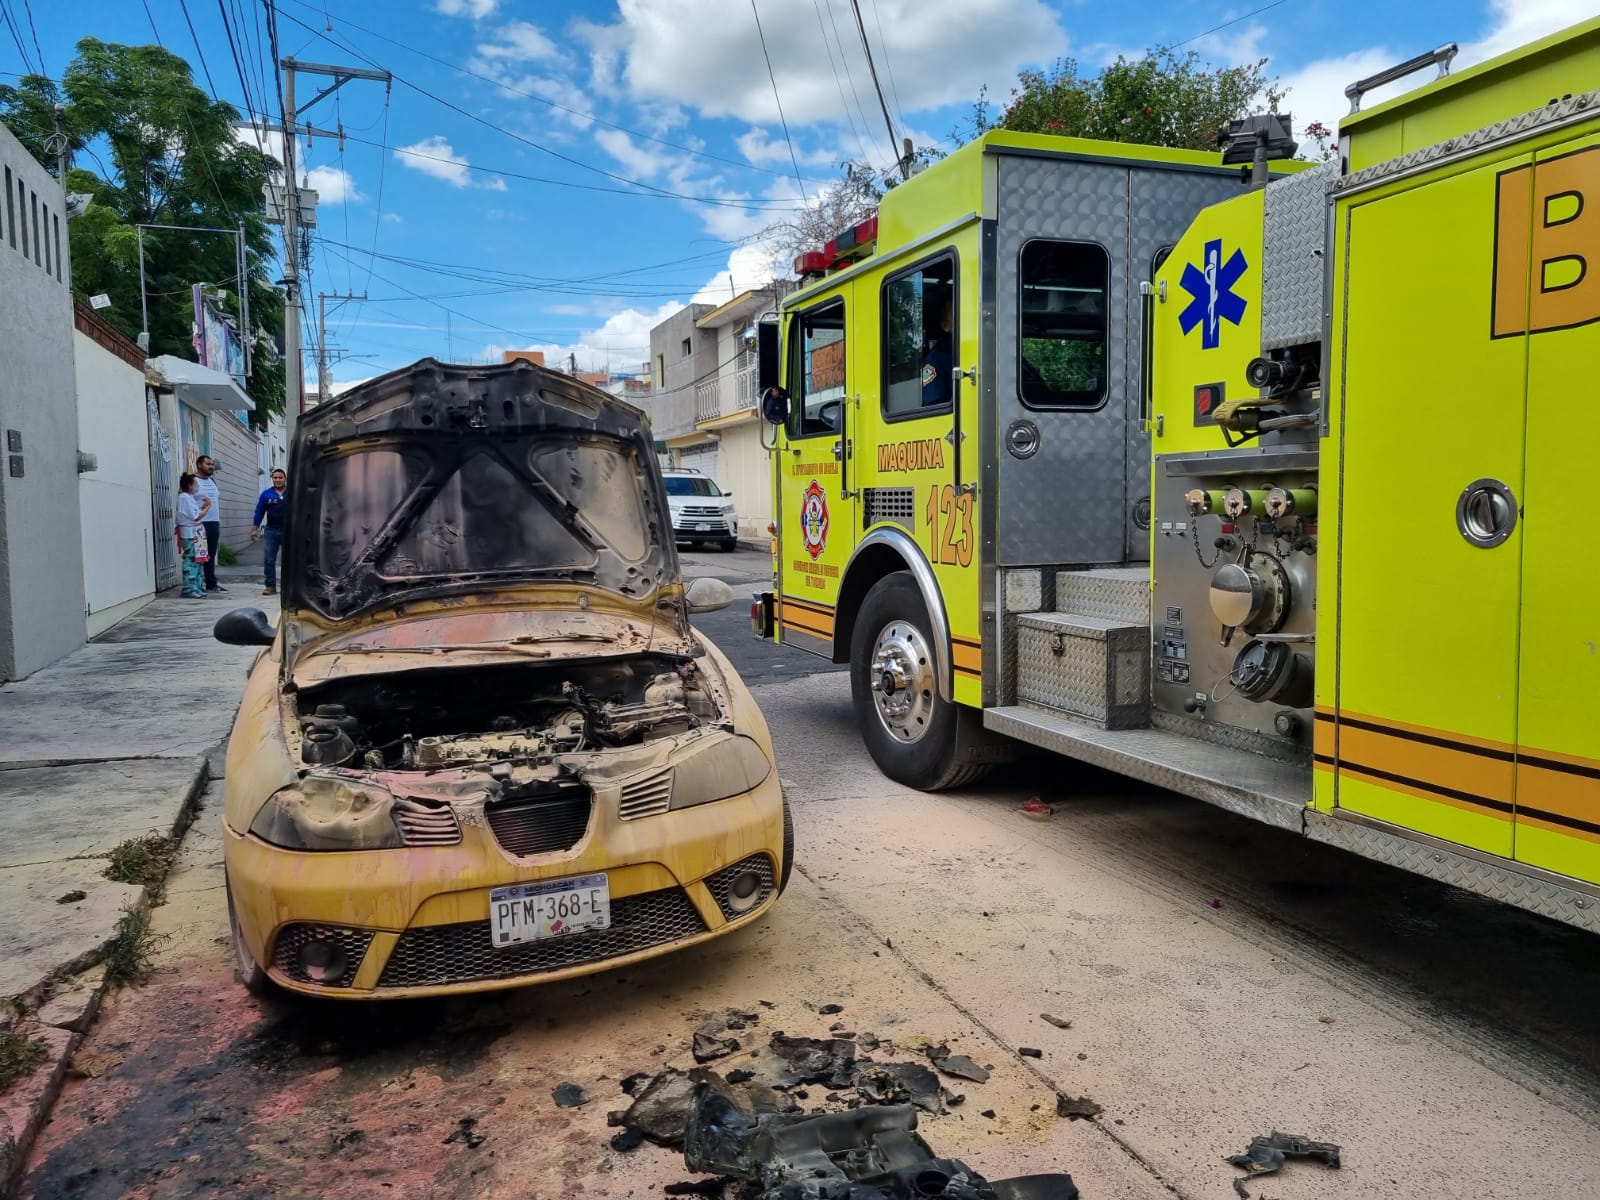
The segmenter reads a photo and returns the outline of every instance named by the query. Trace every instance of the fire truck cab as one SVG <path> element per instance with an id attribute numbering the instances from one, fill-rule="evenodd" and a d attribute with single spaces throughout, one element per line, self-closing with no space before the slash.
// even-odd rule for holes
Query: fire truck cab
<path id="1" fill-rule="evenodd" d="M 1600 356 L 1600 91 L 1600 19 L 1451 75 L 1452 45 L 1352 86 L 1337 157 L 1324 165 L 1262 160 L 1284 140 L 1274 119 L 1235 123 L 1254 160 L 1035 136 L 993 132 L 888 193 L 878 217 L 796 264 L 806 279 L 761 341 L 775 488 L 774 586 L 751 605 L 755 630 L 847 663 L 862 738 L 885 775 L 924 790 L 960 786 L 1026 745 L 1052 750 L 1600 932 L 1600 568 L 1575 535 L 1591 469 L 1580 396 Z M 1437 64 L 1440 78 L 1394 101 L 1356 112 L 1367 88 Z"/>

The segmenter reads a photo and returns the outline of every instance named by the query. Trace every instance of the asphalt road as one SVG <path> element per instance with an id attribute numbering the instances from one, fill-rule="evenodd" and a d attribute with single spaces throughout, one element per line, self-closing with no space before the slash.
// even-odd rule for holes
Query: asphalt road
<path id="1" fill-rule="evenodd" d="M 605 1114 L 628 1104 L 617 1081 L 668 1064 L 687 1067 L 694 1026 L 729 1005 L 759 1012 L 739 1055 L 777 1030 L 821 1038 L 835 1022 L 894 1042 L 879 1056 L 913 1060 L 926 1038 L 995 1068 L 984 1085 L 948 1080 L 967 1101 L 922 1123 L 923 1137 L 989 1175 L 1069 1169 L 1088 1198 L 1225 1200 L 1236 1172 L 1221 1160 L 1273 1128 L 1342 1144 L 1344 1170 L 1295 1162 L 1252 1194 L 1299 1200 L 1600 1196 L 1600 958 L 1593 937 L 1135 783 L 1048 757 L 1021 763 L 960 794 L 921 796 L 883 780 L 862 750 L 843 673 L 802 652 L 754 642 L 743 603 L 698 619 L 754 687 L 770 725 L 798 828 L 798 874 L 783 900 L 758 927 L 640 968 L 485 998 L 358 1007 L 250 1000 L 229 978 L 214 789 L 155 920 L 167 939 L 150 983 L 113 995 L 84 1048 L 93 1077 L 70 1081 L 21 1192 L 32 1197 L 648 1197 L 686 1175 L 680 1157 L 654 1146 L 615 1152 Z M 685 573 L 762 579 L 765 555 L 685 554 Z M 1058 1119 L 1056 1095 L 1093 1098 L 1105 1111 L 1092 1121 Z M 555 1106 L 552 1089 L 570 1080 L 594 1097 L 579 1109 Z M 1055 805 L 1049 820 L 1027 820 L 1015 810 L 1034 795 Z M 486 1140 L 475 1147 L 447 1139 L 465 1117 Z"/>

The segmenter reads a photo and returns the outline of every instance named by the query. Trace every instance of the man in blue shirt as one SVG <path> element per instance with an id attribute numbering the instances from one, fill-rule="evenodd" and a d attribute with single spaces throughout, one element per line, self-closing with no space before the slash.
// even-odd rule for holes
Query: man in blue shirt
<path id="1" fill-rule="evenodd" d="M 940 306 L 939 329 L 930 335 L 924 352 L 920 376 L 921 390 L 921 408 L 949 405 L 952 396 L 953 342 L 953 312 L 952 299 L 947 292 Z"/>
<path id="2" fill-rule="evenodd" d="M 264 541 L 265 554 L 263 595 L 276 595 L 276 561 L 282 541 L 286 508 L 287 476 L 281 468 L 271 471 L 271 486 L 261 493 L 255 510 L 251 539 Z"/>

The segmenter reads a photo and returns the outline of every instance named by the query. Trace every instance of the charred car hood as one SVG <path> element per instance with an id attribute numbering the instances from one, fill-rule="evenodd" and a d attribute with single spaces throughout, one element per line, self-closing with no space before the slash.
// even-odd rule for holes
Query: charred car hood
<path id="1" fill-rule="evenodd" d="M 523 361 L 484 367 L 448 365 L 427 359 L 362 385 L 299 419 L 290 450 L 290 481 L 282 586 L 284 621 L 303 626 L 301 640 L 313 640 L 383 608 L 402 612 L 542 589 L 600 591 L 619 605 L 687 629 L 666 500 L 646 422 L 638 409 L 569 377 Z"/>

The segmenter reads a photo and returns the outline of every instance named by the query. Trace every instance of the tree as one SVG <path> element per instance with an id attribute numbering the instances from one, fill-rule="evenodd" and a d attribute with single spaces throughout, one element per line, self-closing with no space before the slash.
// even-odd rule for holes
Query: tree
<path id="1" fill-rule="evenodd" d="M 793 217 L 777 222 L 762 231 L 761 239 L 774 248 L 774 258 L 786 262 L 803 252 L 820 249 L 840 232 L 853 227 L 876 212 L 885 191 L 876 173 L 864 163 L 845 161 L 840 166 L 842 174 L 838 181 L 822 189 L 815 202 L 796 211 Z"/>
<path id="2" fill-rule="evenodd" d="M 35 156 L 54 169 L 54 106 L 63 104 L 69 149 L 80 165 L 69 172 L 65 190 L 92 196 L 90 207 L 69 223 L 74 292 L 79 295 L 107 294 L 113 303 L 101 315 L 130 338 L 142 331 L 137 224 L 232 229 L 244 221 L 252 322 L 275 339 L 282 337 L 283 295 L 271 284 L 272 238 L 264 219 L 263 185 L 281 168 L 274 158 L 235 136 L 236 108 L 211 98 L 195 84 L 186 61 L 158 46 L 123 46 L 91 38 L 81 40 L 59 87 L 41 76 L 24 76 L 17 87 L 0 86 L 0 118 Z M 150 229 L 145 235 L 145 295 L 149 310 L 150 353 L 191 356 L 192 283 L 204 283 L 231 292 L 235 285 L 235 240 L 222 234 Z M 284 365 L 269 345 L 257 344 L 248 389 L 259 418 L 283 411 Z"/>
<path id="3" fill-rule="evenodd" d="M 958 140 L 970 140 L 992 128 L 1199 150 L 1215 149 L 1216 134 L 1227 123 L 1259 105 L 1274 110 L 1285 94 L 1266 75 L 1266 59 L 1233 67 L 1214 68 L 1202 63 L 1197 53 L 1180 54 L 1160 47 L 1133 61 L 1121 55 L 1095 77 L 1081 76 L 1075 59 L 1059 59 L 1049 71 L 1021 71 L 1007 108 L 993 121 L 987 93 L 982 91 L 967 120 L 954 132 Z"/>

